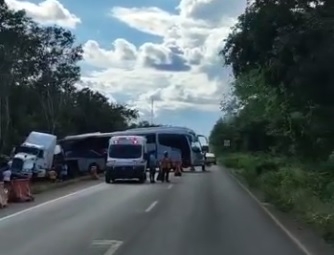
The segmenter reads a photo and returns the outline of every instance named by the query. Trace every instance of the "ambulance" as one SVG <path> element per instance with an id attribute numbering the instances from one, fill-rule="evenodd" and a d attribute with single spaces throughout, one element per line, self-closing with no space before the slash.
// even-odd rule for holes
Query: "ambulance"
<path id="1" fill-rule="evenodd" d="M 138 179 L 141 183 L 145 182 L 147 177 L 146 174 L 147 164 L 148 154 L 147 156 L 146 138 L 142 136 L 130 135 L 122 135 L 120 136 L 114 136 L 110 138 L 109 143 L 107 159 L 106 165 L 105 180 L 106 183 L 114 182 L 120 179 Z"/>

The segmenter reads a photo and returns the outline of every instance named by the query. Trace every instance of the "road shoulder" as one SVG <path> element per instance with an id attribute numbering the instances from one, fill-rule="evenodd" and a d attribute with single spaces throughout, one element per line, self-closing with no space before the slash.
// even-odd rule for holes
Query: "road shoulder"
<path id="1" fill-rule="evenodd" d="M 72 193 L 80 191 L 102 183 L 102 179 L 98 180 L 83 180 L 66 185 L 52 188 L 39 193 L 34 195 L 35 201 L 31 202 L 17 203 L 10 203 L 7 208 L 0 209 L 0 219 L 9 215 L 14 214 L 19 212 L 46 202 L 52 200 L 68 195 Z"/>
<path id="2" fill-rule="evenodd" d="M 263 210 L 272 218 L 280 225 L 279 227 L 285 232 L 287 231 L 293 240 L 297 245 L 301 245 L 301 248 L 308 250 L 304 253 L 307 255 L 330 255 L 334 254 L 334 246 L 327 243 L 309 226 L 301 222 L 290 214 L 279 211 L 275 206 L 267 202 L 264 202 L 264 198 L 263 194 L 259 190 L 249 187 L 246 182 L 241 176 L 237 175 L 234 171 L 223 166 L 219 166 L 222 168 L 222 171 L 226 171 L 231 178 L 243 189 L 248 193 L 255 198 Z"/>

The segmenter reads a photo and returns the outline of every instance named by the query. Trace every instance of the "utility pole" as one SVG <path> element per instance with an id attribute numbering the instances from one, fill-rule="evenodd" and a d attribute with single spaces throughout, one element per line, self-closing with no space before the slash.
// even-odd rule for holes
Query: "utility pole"
<path id="1" fill-rule="evenodd" d="M 154 115 L 154 100 L 152 96 L 151 98 L 151 125 L 153 125 Z"/>

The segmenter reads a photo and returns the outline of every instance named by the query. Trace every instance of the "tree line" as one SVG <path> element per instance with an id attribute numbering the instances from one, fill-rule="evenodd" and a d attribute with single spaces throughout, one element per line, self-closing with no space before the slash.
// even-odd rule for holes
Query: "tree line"
<path id="1" fill-rule="evenodd" d="M 263 201 L 271 203 L 281 210 L 293 214 L 295 218 L 310 225 L 328 242 L 334 242 L 334 216 L 333 212 L 334 198 L 334 124 L 333 120 L 334 114 L 334 0 L 255 0 L 248 6 L 227 38 L 220 54 L 225 65 L 231 67 L 235 78 L 231 86 L 231 95 L 221 102 L 221 109 L 224 113 L 224 117 L 218 120 L 211 133 L 210 142 L 224 165 L 232 169 L 235 174 L 242 177 L 250 187 L 257 189 L 263 196 Z M 224 140 L 231 140 L 231 147 L 224 147 Z"/>
<path id="2" fill-rule="evenodd" d="M 79 64 L 82 59 L 82 46 L 76 42 L 74 34 L 70 31 L 58 26 L 41 26 L 28 17 L 24 11 L 16 11 L 9 9 L 4 1 L 0 0 L 0 154 L 8 152 L 14 144 L 20 143 L 29 132 L 33 130 L 51 133 L 61 136 L 70 134 L 94 132 L 98 131 L 107 132 L 124 129 L 128 127 L 130 123 L 138 118 L 138 112 L 126 105 L 112 103 L 102 94 L 88 88 L 77 89 L 75 85 L 80 81 L 80 68 Z"/>
<path id="3" fill-rule="evenodd" d="M 221 102 L 221 110 L 225 113 L 224 117 L 218 120 L 211 133 L 211 144 L 219 151 L 223 150 L 223 140 L 228 139 L 232 141 L 230 150 L 239 151 L 261 151 L 296 157 L 309 160 L 324 160 L 330 156 L 334 148 L 334 49 L 334 1 L 324 0 L 284 0 L 280 1 L 272 0 L 256 0 L 246 8 L 245 12 L 239 16 L 238 21 L 229 35 L 220 54 L 225 65 L 232 67 L 235 79 L 231 86 L 232 93 L 228 99 Z"/>

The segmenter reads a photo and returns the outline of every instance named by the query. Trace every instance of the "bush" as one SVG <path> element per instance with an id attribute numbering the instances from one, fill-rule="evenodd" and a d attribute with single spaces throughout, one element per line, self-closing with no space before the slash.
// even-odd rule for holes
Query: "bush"
<path id="1" fill-rule="evenodd" d="M 228 167 L 233 168 L 243 169 L 248 167 L 255 164 L 255 158 L 249 155 L 245 154 L 228 154 L 227 156 L 223 157 L 223 164 Z"/>
<path id="2" fill-rule="evenodd" d="M 229 154 L 223 159 L 223 163 L 230 168 L 240 169 L 239 173 L 242 175 L 249 185 L 260 189 L 264 194 L 265 200 L 272 203 L 279 209 L 286 212 L 292 212 L 301 219 L 315 227 L 318 232 L 327 240 L 334 240 L 334 182 L 329 173 L 330 166 L 334 166 L 333 162 L 327 162 L 317 167 L 314 165 L 312 169 L 307 169 L 300 164 L 291 164 L 292 160 L 271 157 L 266 155 L 257 154 Z"/>
<path id="3" fill-rule="evenodd" d="M 245 178 L 250 186 L 254 186 L 257 185 L 257 180 L 260 175 L 266 172 L 278 171 L 279 167 L 283 165 L 283 161 L 278 158 L 271 158 L 263 154 L 244 154 L 238 153 L 240 154 L 229 154 L 224 157 L 222 163 L 227 167 L 236 169 L 240 169 L 239 173 Z"/>

